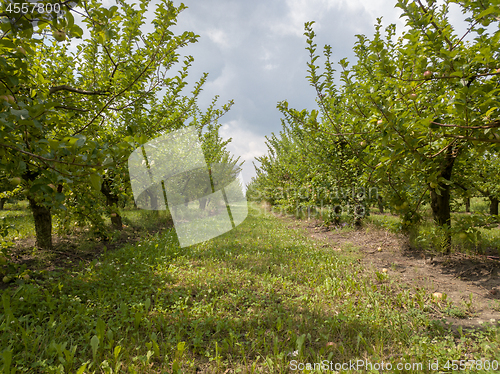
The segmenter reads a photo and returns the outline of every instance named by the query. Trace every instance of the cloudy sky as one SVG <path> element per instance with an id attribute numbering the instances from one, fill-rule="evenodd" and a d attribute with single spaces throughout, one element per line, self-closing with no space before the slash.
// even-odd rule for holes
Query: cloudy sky
<path id="1" fill-rule="evenodd" d="M 385 26 L 395 22 L 398 36 L 402 31 L 405 23 L 399 18 L 401 10 L 394 7 L 395 0 L 184 0 L 184 4 L 189 7 L 179 15 L 177 24 L 172 30 L 175 34 L 191 30 L 200 36 L 199 41 L 182 49 L 180 53 L 194 57 L 188 81 L 193 85 L 205 72 L 209 73 L 208 80 L 200 97 L 200 108 L 206 108 L 217 94 L 221 104 L 234 100 L 235 104 L 227 114 L 221 118 L 223 138 L 233 138 L 229 148 L 234 155 L 245 161 L 243 175 L 247 184 L 255 174 L 253 163 L 255 157 L 266 154 L 265 136 L 281 131 L 281 114 L 275 107 L 279 101 L 287 100 L 290 106 L 297 109 L 311 109 L 316 107 L 314 90 L 306 81 L 308 53 L 305 49 L 304 22 L 315 21 L 314 29 L 317 35 L 316 42 L 320 52 L 325 44 L 332 46 L 332 59 L 335 63 L 346 57 L 352 64 L 354 60 L 352 49 L 358 33 L 373 37 L 375 20 L 381 16 Z M 465 31 L 464 17 L 456 8 L 452 8 L 451 14 L 452 24 L 461 24 L 457 28 Z M 113 6 L 114 0 L 103 0 L 105 6 Z M 155 8 L 153 0 L 148 10 L 151 15 Z M 174 0 L 174 5 L 180 5 L 180 0 Z"/>
<path id="2" fill-rule="evenodd" d="M 254 0 L 250 1 L 236 0 L 187 0 L 183 3 L 189 8 L 180 14 L 177 25 L 173 30 L 179 32 L 188 30 L 200 35 L 199 42 L 183 49 L 183 53 L 192 55 L 195 59 L 191 71 L 192 82 L 204 72 L 210 73 L 199 104 L 205 108 L 215 95 L 219 95 L 221 103 L 234 99 L 235 105 L 221 120 L 223 126 L 222 136 L 233 139 L 230 149 L 232 153 L 244 160 L 244 178 L 247 183 L 255 174 L 253 164 L 254 158 L 266 153 L 265 136 L 280 132 L 281 127 L 280 113 L 276 108 L 278 101 L 287 100 L 292 108 L 302 109 L 315 107 L 314 89 L 306 81 L 308 53 L 305 49 L 304 22 L 315 21 L 314 30 L 318 35 L 316 40 L 320 51 L 325 44 L 331 45 L 333 61 L 337 62 L 344 57 L 353 62 L 352 48 L 358 34 L 373 35 L 376 18 L 383 16 L 384 24 L 396 23 L 399 29 L 403 27 L 399 9 L 394 8 L 394 0 Z"/>

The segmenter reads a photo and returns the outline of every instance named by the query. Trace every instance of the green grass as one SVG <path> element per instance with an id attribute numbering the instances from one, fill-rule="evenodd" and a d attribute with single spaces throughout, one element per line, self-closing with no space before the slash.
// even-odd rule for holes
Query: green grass
<path id="1" fill-rule="evenodd" d="M 469 227 L 465 233 L 467 237 L 463 237 L 463 233 L 456 232 L 452 236 L 452 247 L 454 251 L 473 253 L 483 253 L 497 251 L 500 255 L 500 226 L 493 228 L 477 228 L 478 234 Z M 410 234 L 411 246 L 425 250 L 432 251 L 439 250 L 444 236 L 439 229 L 434 223 L 430 212 L 423 210 L 424 220 L 419 225 L 417 229 Z M 400 217 L 395 215 L 387 214 L 382 215 L 372 211 L 371 215 L 365 218 L 365 222 L 385 229 L 397 233 L 401 232 L 401 225 L 402 221 Z M 464 212 L 455 212 L 451 214 L 452 218 L 452 227 L 456 227 L 457 219 L 470 216 Z M 471 203 L 471 211 L 475 213 L 480 213 L 481 211 L 472 209 L 475 203 L 476 207 L 482 203 L 483 199 L 474 198 Z"/>
<path id="2" fill-rule="evenodd" d="M 21 201 L 14 204 L 6 203 L 4 207 L 4 210 L 0 211 L 0 218 L 3 218 L 6 223 L 15 226 L 16 230 L 11 230 L 4 239 L 12 241 L 19 239 L 24 239 L 33 236 L 35 232 L 34 227 L 34 221 L 31 212 L 28 208 L 28 201 Z"/>
<path id="3" fill-rule="evenodd" d="M 6 204 L 4 210 L 0 211 L 0 218 L 4 217 L 6 223 L 15 226 L 16 230 L 10 230 L 8 234 L 4 239 L 11 241 L 33 237 L 35 234 L 34 222 L 32 214 L 27 205 L 27 201 L 22 201 L 15 204 Z M 158 225 L 158 220 L 167 220 L 165 211 L 150 211 L 128 208 L 121 210 L 122 218 L 124 225 L 131 225 L 138 230 L 147 231 L 154 230 Z M 54 234 L 58 234 L 58 222 L 57 217 L 53 216 L 53 230 Z M 111 222 L 109 217 L 104 217 L 105 223 L 110 226 Z"/>
<path id="4" fill-rule="evenodd" d="M 400 232 L 401 220 L 399 216 L 391 215 L 372 214 L 364 219 L 367 222 L 373 224 L 378 227 L 381 227 L 387 230 L 394 232 Z"/>
<path id="5" fill-rule="evenodd" d="M 454 337 L 436 317 L 456 312 L 448 301 L 434 302 L 425 289 L 415 290 L 395 281 L 388 275 L 366 270 L 356 260 L 356 248 L 352 247 L 345 253 L 319 246 L 299 230 L 292 230 L 279 220 L 252 208 L 249 217 L 237 228 L 213 240 L 187 248 L 179 248 L 175 234 L 170 230 L 146 238 L 135 245 L 126 245 L 76 269 L 56 272 L 30 272 L 31 280 L 19 279 L 2 293 L 3 306 L 0 310 L 0 361 L 4 373 L 66 373 L 120 373 L 259 373 L 326 372 L 298 370 L 300 363 L 318 363 L 326 360 L 339 364 L 360 359 L 370 362 L 415 363 L 424 362 L 423 371 L 428 373 L 427 362 L 439 359 L 443 365 L 445 361 L 465 357 L 491 360 L 499 357 L 500 336 L 498 327 L 487 326 L 483 331 Z M 406 373 L 421 372 L 418 367 L 414 370 L 401 370 Z"/>

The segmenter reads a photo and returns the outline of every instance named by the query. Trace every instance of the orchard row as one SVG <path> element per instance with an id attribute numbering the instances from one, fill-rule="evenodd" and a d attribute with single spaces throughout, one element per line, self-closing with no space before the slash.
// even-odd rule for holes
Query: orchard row
<path id="1" fill-rule="evenodd" d="M 394 24 L 382 29 L 381 18 L 376 21 L 374 38 L 358 35 L 354 50 L 356 61 L 352 66 L 345 58 L 339 62 L 341 71 L 335 72 L 330 45 L 324 47 L 322 69 L 318 64 L 319 57 L 312 22 L 305 25 L 307 47 L 310 57 L 308 64 L 308 80 L 316 91 L 319 110 L 297 110 L 289 107 L 287 101 L 279 102 L 278 107 L 284 118 L 281 134 L 268 137 L 268 154 L 262 157 L 250 190 L 259 191 L 266 189 L 276 191 L 268 200 L 272 204 L 293 208 L 297 203 L 305 205 L 314 203 L 315 195 L 298 202 L 294 196 L 281 196 L 280 190 L 309 188 L 348 189 L 352 186 L 377 187 L 379 209 L 388 208 L 402 217 L 403 229 L 407 230 L 422 223 L 424 205 L 430 206 L 435 223 L 445 233 L 444 250 L 450 251 L 452 233 L 475 230 L 482 226 L 489 227 L 498 217 L 498 204 L 500 196 L 500 95 L 500 33 L 499 29 L 500 11 L 493 1 L 450 0 L 441 5 L 431 0 L 399 0 L 396 5 L 401 11 L 407 27 L 398 38 Z M 453 227 L 451 223 L 451 204 L 457 201 L 466 201 L 473 196 L 481 196 L 491 201 L 490 218 L 474 216 Z M 450 6 L 459 8 L 464 15 L 465 34 L 458 34 L 459 26 L 450 24 Z M 374 202 L 349 195 L 343 197 L 344 203 L 369 205 Z"/>

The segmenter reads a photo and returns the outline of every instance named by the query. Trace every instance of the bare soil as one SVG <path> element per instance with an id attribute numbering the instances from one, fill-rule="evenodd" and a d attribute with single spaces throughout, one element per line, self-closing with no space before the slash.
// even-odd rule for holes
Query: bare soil
<path id="1" fill-rule="evenodd" d="M 277 215 L 292 228 L 300 228 L 305 229 L 310 237 L 337 250 L 351 246 L 359 257 L 361 263 L 365 266 L 367 271 L 381 271 L 385 268 L 390 276 L 397 279 L 413 289 L 424 288 L 432 295 L 435 291 L 445 295 L 465 314 L 458 316 L 443 315 L 449 325 L 455 333 L 460 326 L 463 330 L 480 328 L 484 322 L 500 321 L 500 262 L 495 256 L 473 255 L 458 253 L 434 255 L 410 248 L 407 237 L 372 226 L 367 226 L 351 231 L 325 227 L 321 220 L 302 220 Z M 472 294 L 472 303 L 470 298 Z"/>

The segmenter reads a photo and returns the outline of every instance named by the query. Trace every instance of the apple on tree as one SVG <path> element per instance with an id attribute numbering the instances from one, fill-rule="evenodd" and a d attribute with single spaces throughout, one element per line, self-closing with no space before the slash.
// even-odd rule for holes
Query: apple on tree
<path id="1" fill-rule="evenodd" d="M 3 95 L 1 96 L 0 97 L 0 101 L 5 101 L 9 103 L 10 104 L 14 104 L 15 102 L 15 100 L 13 96 L 11 95 Z"/>
<path id="2" fill-rule="evenodd" d="M 428 70 L 426 70 L 423 74 L 423 75 L 425 79 L 429 79 L 431 78 L 433 74 L 432 71 Z"/>
<path id="3" fill-rule="evenodd" d="M 412 100 L 416 100 L 417 98 L 417 94 L 413 93 L 412 92 L 409 96 L 410 99 Z"/>
<path id="4" fill-rule="evenodd" d="M 57 30 L 53 32 L 53 36 L 57 42 L 61 42 L 66 40 L 66 33 L 64 31 L 60 30 Z"/>
<path id="5" fill-rule="evenodd" d="M 21 182 L 21 178 L 19 177 L 14 177 L 9 179 L 9 182 L 15 185 L 19 185 Z"/>

